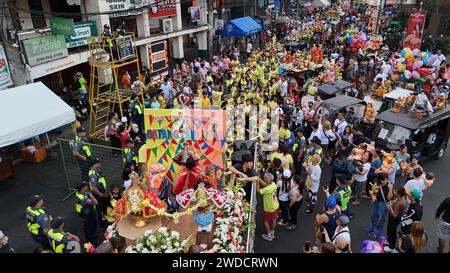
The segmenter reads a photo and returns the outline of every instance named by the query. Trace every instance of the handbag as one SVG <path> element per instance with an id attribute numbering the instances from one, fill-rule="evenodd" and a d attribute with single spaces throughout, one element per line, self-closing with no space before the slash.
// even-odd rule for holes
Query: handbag
<path id="1" fill-rule="evenodd" d="M 346 163 L 345 161 L 340 159 L 341 158 L 335 158 L 333 161 L 333 165 L 334 169 L 339 171 L 343 171 L 347 169 L 346 167 Z"/>

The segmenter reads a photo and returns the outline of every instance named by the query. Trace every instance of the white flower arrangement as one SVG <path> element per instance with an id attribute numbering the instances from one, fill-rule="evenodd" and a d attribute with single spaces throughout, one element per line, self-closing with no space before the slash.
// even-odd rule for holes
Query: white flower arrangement
<path id="1" fill-rule="evenodd" d="M 227 189 L 226 193 L 229 197 L 227 202 L 217 214 L 215 219 L 216 227 L 214 234 L 215 238 L 213 239 L 213 243 L 218 245 L 218 252 L 223 253 L 244 253 L 246 248 L 246 243 L 243 238 L 243 232 L 245 232 L 249 224 L 249 216 L 250 208 L 248 203 L 244 200 L 245 192 L 241 186 L 237 185 L 236 187 Z"/>
<path id="2" fill-rule="evenodd" d="M 165 227 L 160 227 L 157 231 L 147 230 L 144 235 L 136 240 L 136 244 L 128 247 L 125 251 L 127 253 L 183 253 L 184 242 L 182 243 L 178 232 L 169 230 Z"/>

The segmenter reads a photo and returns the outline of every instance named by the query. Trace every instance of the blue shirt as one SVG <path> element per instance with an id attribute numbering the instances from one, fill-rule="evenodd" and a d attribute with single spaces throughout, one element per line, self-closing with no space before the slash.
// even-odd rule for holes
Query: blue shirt
<path id="1" fill-rule="evenodd" d="M 48 214 L 44 213 L 39 216 L 38 215 L 37 222 L 41 227 L 43 229 L 50 228 L 50 216 Z"/>
<path id="2" fill-rule="evenodd" d="M 375 171 L 377 169 L 381 167 L 382 163 L 381 159 L 379 158 L 376 159 L 376 160 L 371 163 L 371 169 L 369 171 L 368 176 L 372 176 L 370 177 L 376 176 Z"/>

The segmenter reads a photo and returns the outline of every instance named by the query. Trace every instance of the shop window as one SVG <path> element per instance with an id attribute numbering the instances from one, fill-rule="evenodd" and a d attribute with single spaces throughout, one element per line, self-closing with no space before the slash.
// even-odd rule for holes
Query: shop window
<path id="1" fill-rule="evenodd" d="M 40 0 L 28 0 L 31 18 L 32 20 L 33 25 L 34 29 L 43 28 L 47 26 L 44 13 L 43 14 L 43 9 L 42 4 Z"/>

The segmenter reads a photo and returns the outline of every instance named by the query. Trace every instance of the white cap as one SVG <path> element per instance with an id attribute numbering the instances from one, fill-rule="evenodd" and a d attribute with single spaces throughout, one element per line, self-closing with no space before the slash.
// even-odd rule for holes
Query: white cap
<path id="1" fill-rule="evenodd" d="M 122 120 L 121 118 L 122 123 L 127 123 L 127 117 L 125 116 L 123 118 L 122 116 Z"/>
<path id="2" fill-rule="evenodd" d="M 290 178 L 291 176 L 291 171 L 288 169 L 284 169 L 283 172 L 283 177 L 286 178 Z"/>

